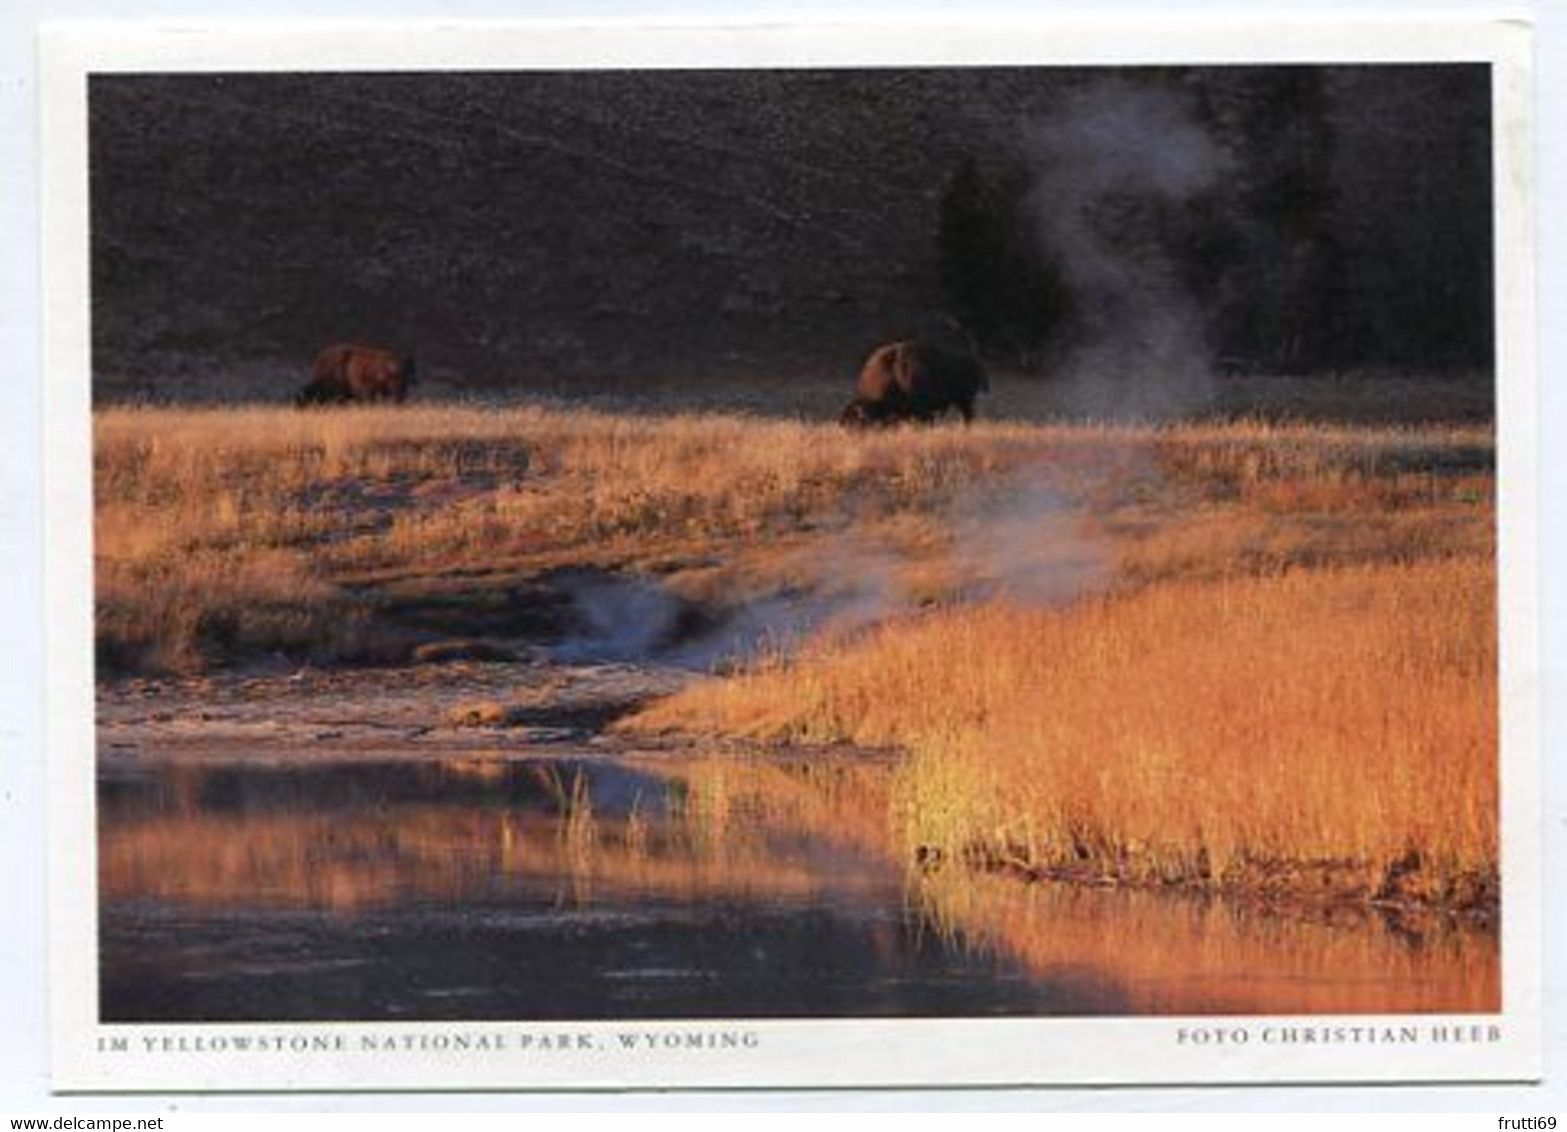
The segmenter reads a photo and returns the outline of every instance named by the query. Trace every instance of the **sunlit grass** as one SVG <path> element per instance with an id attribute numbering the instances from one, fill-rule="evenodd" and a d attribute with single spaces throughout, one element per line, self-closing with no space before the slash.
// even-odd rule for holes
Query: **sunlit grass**
<path id="1" fill-rule="evenodd" d="M 846 538 L 877 543 L 869 569 L 886 570 L 913 603 L 960 598 L 985 558 L 1002 556 L 973 531 L 989 522 L 986 500 L 1019 489 L 1048 493 L 1054 523 L 1071 520 L 1074 538 L 1114 549 L 1118 581 L 1135 581 L 1344 556 L 1351 544 L 1363 560 L 1454 547 L 1485 549 L 1489 528 L 1471 518 L 1490 501 L 1484 463 L 1459 476 L 1422 471 L 1455 452 L 1489 454 L 1484 428 L 1323 428 L 1255 422 L 1167 427 L 1006 423 L 849 436 L 832 425 L 737 415 L 626 416 L 580 409 L 427 407 L 301 413 L 272 407 L 104 409 L 95 414 L 96 564 L 100 653 L 110 670 L 189 672 L 278 653 L 320 661 L 388 659 L 388 645 L 373 625 L 376 584 L 588 564 L 636 570 L 697 558 L 717 560 L 715 598 L 737 604 L 770 587 L 818 588 L 845 554 Z"/>
<path id="2" fill-rule="evenodd" d="M 696 685 L 641 713 L 628 727 L 741 734 L 769 742 L 849 742 L 906 749 L 895 800 L 905 853 L 983 860 L 1039 875 L 1067 873 L 1131 882 L 1290 892 L 1315 887 L 1327 896 L 1485 906 L 1495 899 L 1497 705 L 1494 543 L 1488 437 L 1479 429 L 1363 430 L 1241 423 L 1183 427 L 1119 438 L 1120 466 L 1076 494 L 1099 504 L 1096 537 L 1111 550 L 1112 578 L 1052 608 L 998 599 L 936 608 L 893 619 L 863 634 L 820 640 L 793 655 L 774 656 L 729 680 Z"/>
<path id="3" fill-rule="evenodd" d="M 732 414 L 632 415 L 564 408 L 415 407 L 304 414 L 271 408 L 101 410 L 96 416 L 98 634 L 110 670 L 193 671 L 280 654 L 326 661 L 389 658 L 378 620 L 377 586 L 522 576 L 569 564 L 661 573 L 690 597 L 730 609 L 779 590 L 837 600 L 875 595 L 874 616 L 792 640 L 735 679 L 705 681 L 648 710 L 631 726 L 897 747 L 908 753 L 890 800 L 904 851 L 967 855 L 1025 870 L 1078 869 L 1121 880 L 1248 886 L 1323 884 L 1337 892 L 1483 904 L 1496 877 L 1496 666 L 1492 438 L 1487 426 L 1349 427 L 1247 420 L 1162 427 L 1006 422 L 850 436 L 831 425 Z M 732 813 L 697 791 L 690 800 L 693 829 L 732 827 Z"/>
<path id="4" fill-rule="evenodd" d="M 899 623 L 729 681 L 699 685 L 646 712 L 636 725 L 739 732 L 770 740 L 848 741 L 908 749 L 895 800 L 907 851 L 981 852 L 1026 868 L 1084 867 L 1123 881 L 1174 880 L 1247 887 L 1281 866 L 1334 863 L 1337 887 L 1375 896 L 1400 867 L 1420 863 L 1420 897 L 1474 901 L 1496 875 L 1496 646 L 1493 572 L 1484 561 L 1449 560 L 1159 585 L 1046 611 L 991 604 Z"/>
<path id="5" fill-rule="evenodd" d="M 401 576 L 591 564 L 624 565 L 853 525 L 859 518 L 937 512 L 951 491 L 1038 448 L 1039 437 L 1025 425 L 847 439 L 835 426 L 729 416 L 630 418 L 579 410 L 445 408 L 300 413 L 272 408 L 103 410 L 96 415 L 96 543 L 100 647 L 111 667 L 185 672 L 281 650 L 322 660 L 374 657 L 374 640 L 352 629 L 365 598 L 357 583 Z M 852 498 L 854 514 L 838 509 Z"/>

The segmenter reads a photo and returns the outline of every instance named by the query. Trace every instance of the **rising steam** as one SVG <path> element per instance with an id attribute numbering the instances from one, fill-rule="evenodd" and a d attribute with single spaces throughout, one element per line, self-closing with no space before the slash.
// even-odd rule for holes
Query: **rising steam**
<path id="1" fill-rule="evenodd" d="M 1023 147 L 1033 171 L 1033 187 L 1026 201 L 1035 240 L 1064 276 L 1077 314 L 1078 339 L 1059 377 L 1069 411 L 1100 417 L 1161 418 L 1201 407 L 1212 398 L 1212 370 L 1206 320 L 1197 301 L 1181 283 L 1167 244 L 1169 225 L 1219 181 L 1227 166 L 1226 156 L 1177 96 L 1167 91 L 1118 83 L 1083 91 L 1057 114 L 1024 127 Z"/>
<path id="2" fill-rule="evenodd" d="M 850 524 L 840 535 L 813 543 L 790 567 L 791 584 L 768 591 L 714 595 L 698 604 L 667 583 L 649 577 L 581 571 L 555 580 L 574 603 L 576 628 L 552 650 L 555 658 L 572 663 L 655 663 L 698 671 L 743 664 L 762 655 L 790 655 L 823 633 L 853 633 L 892 619 L 916 615 L 933 602 L 998 600 L 1021 606 L 1056 606 L 1099 588 L 1114 574 L 1114 562 L 1103 544 L 1086 532 L 1084 515 L 1051 484 L 1047 468 L 1025 466 L 957 492 L 941 509 L 938 523 L 947 534 L 940 545 L 916 552 Z M 923 570 L 939 578 L 941 595 L 912 582 Z"/>
<path id="3" fill-rule="evenodd" d="M 1032 187 L 1024 202 L 1030 233 L 1071 290 L 1078 337 L 1058 379 L 1066 409 L 1086 416 L 1157 419 L 1200 408 L 1211 401 L 1213 382 L 1206 318 L 1176 269 L 1170 235 L 1225 173 L 1228 159 L 1177 95 L 1165 90 L 1116 83 L 1083 91 L 1053 116 L 1026 125 L 1022 145 L 1032 170 Z M 853 525 L 836 543 L 818 544 L 798 586 L 755 595 L 724 611 L 694 610 L 664 586 L 648 579 L 585 579 L 572 587 L 583 630 L 556 650 L 563 659 L 656 661 L 692 668 L 746 661 L 763 651 L 788 653 L 822 630 L 850 631 L 914 612 L 928 599 L 901 582 L 915 563 L 904 549 L 874 539 Z M 1021 605 L 1061 605 L 1103 585 L 1115 568 L 1103 544 L 1085 534 L 1083 515 L 1054 488 L 1048 468 L 1024 467 L 961 492 L 943 509 L 942 524 L 951 536 L 944 571 L 961 600 L 1001 600 Z"/>

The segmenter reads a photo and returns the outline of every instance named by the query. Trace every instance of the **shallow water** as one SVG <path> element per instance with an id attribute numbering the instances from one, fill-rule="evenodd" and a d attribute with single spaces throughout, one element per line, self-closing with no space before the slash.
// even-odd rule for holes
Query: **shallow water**
<path id="1" fill-rule="evenodd" d="M 888 766 L 860 761 L 598 756 L 515 761 L 479 758 L 256 765 L 147 760 L 105 768 L 100 781 L 101 1004 L 104 1021 L 387 1020 L 947 1016 L 1476 1010 L 1495 1005 L 1497 968 L 1494 934 L 1390 928 L 1374 917 L 1336 925 L 1294 922 L 1179 897 L 1019 884 L 948 868 L 935 875 L 910 874 L 886 848 Z"/>

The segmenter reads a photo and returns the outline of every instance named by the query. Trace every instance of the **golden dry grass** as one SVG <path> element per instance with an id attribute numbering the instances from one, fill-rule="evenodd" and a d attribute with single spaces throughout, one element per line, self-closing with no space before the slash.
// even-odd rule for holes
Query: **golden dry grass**
<path id="1" fill-rule="evenodd" d="M 100 653 L 113 668 L 185 671 L 281 651 L 324 659 L 375 657 L 375 640 L 364 631 L 366 595 L 354 586 L 391 579 L 591 564 L 636 565 L 824 527 L 846 528 L 863 515 L 934 510 L 955 487 L 1022 455 L 1038 441 L 1025 427 L 991 425 L 982 444 L 948 431 L 847 441 L 836 427 L 726 415 L 655 419 L 539 409 L 486 410 L 444 407 L 307 413 L 271 408 L 102 410 L 95 415 L 96 564 Z M 852 497 L 856 515 L 836 510 Z"/>
<path id="2" fill-rule="evenodd" d="M 1496 861 L 1496 653 L 1492 572 L 1484 562 L 1451 560 L 1160 585 L 1091 600 L 1055 612 L 990 604 L 885 627 L 847 646 L 833 647 L 727 682 L 698 685 L 644 714 L 639 725 L 742 731 L 764 739 L 849 740 L 910 750 L 895 801 L 907 847 L 961 854 L 977 847 L 1026 867 L 1090 866 L 1123 879 L 1196 879 L 1245 885 L 1258 868 L 1331 861 L 1355 871 L 1334 881 L 1374 892 L 1394 865 L 1417 852 L 1440 886 L 1494 876 Z"/>
<path id="3" fill-rule="evenodd" d="M 1493 510 L 1488 437 L 1479 429 L 1368 430 L 1242 423 L 1103 437 L 1100 473 L 1072 494 L 1095 507 L 1093 530 L 1116 564 L 1110 581 L 1053 609 L 999 601 L 944 607 L 896 619 L 860 636 L 833 638 L 729 680 L 697 685 L 642 713 L 629 727 L 741 733 L 769 741 L 849 741 L 908 750 L 895 801 L 906 852 L 979 858 L 1036 873 L 1066 870 L 1137 882 L 1167 882 L 1482 906 L 1494 901 L 1497 870 L 1497 692 Z"/>
<path id="4" fill-rule="evenodd" d="M 1157 427 L 1006 422 L 848 437 L 835 427 L 739 415 L 630 416 L 576 409 L 423 407 L 302 414 L 280 409 L 109 409 L 96 414 L 98 615 L 101 653 L 113 668 L 187 671 L 269 655 L 375 659 L 382 597 L 393 587 L 482 586 L 568 564 L 658 571 L 702 600 L 734 606 L 783 586 L 827 593 L 852 573 L 877 576 L 882 625 L 824 635 L 733 680 L 704 682 L 644 713 L 632 726 L 897 745 L 911 753 L 894 793 L 904 847 L 980 853 L 1030 869 L 1077 863 L 1124 878 L 1276 883 L 1281 871 L 1310 864 L 1329 887 L 1463 902 L 1488 893 L 1496 863 L 1496 691 L 1492 439 L 1487 426 L 1352 427 L 1246 421 Z"/>
<path id="5" fill-rule="evenodd" d="M 209 409 L 115 408 L 95 413 L 96 564 L 100 655 L 110 670 L 190 671 L 280 653 L 319 660 L 387 658 L 375 604 L 389 585 L 436 587 L 445 580 L 587 565 L 664 570 L 686 558 L 718 563 L 680 579 L 700 597 L 740 602 L 771 587 L 820 587 L 836 561 L 873 546 L 871 568 L 890 569 L 903 599 L 953 599 L 984 570 L 977 554 L 954 558 L 954 522 L 997 487 L 1048 491 L 1056 515 L 1040 552 L 1059 549 L 1062 515 L 1079 545 L 1113 548 L 1122 581 L 1338 555 L 1355 539 L 1373 560 L 1411 539 L 1483 542 L 1482 526 L 1452 523 L 1453 500 L 1488 489 L 1488 481 L 1421 473 L 1432 455 L 1489 445 L 1484 429 L 1328 429 L 1258 423 L 1166 429 L 989 422 L 970 429 L 909 430 L 849 438 L 834 426 L 732 415 L 648 417 L 538 408 L 482 409 L 447 406 L 310 413 L 264 407 Z M 1313 523 L 1296 522 L 1283 510 L 1288 492 L 1309 492 Z M 1415 469 L 1390 480 L 1388 467 Z"/>

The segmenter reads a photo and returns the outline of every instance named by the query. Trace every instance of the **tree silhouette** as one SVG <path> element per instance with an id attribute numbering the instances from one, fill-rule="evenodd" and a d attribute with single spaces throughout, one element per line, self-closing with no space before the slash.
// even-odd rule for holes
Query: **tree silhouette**
<path id="1" fill-rule="evenodd" d="M 940 196 L 936 229 L 937 266 L 945 305 L 982 355 L 1003 359 L 1030 369 L 1039 366 L 1047 350 L 1060 339 L 1062 326 L 1069 314 L 1069 295 L 1058 269 L 1044 255 L 1030 232 L 1027 210 L 1028 176 L 1019 166 L 1002 166 L 987 176 L 972 156 L 965 157 L 949 177 Z"/>

